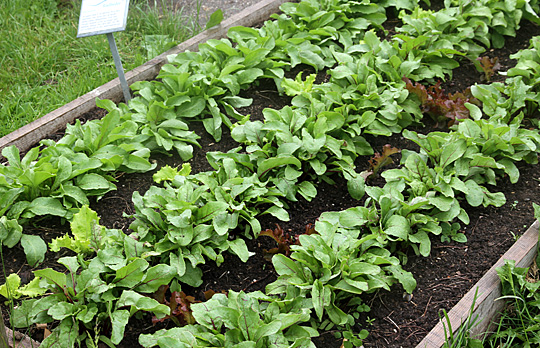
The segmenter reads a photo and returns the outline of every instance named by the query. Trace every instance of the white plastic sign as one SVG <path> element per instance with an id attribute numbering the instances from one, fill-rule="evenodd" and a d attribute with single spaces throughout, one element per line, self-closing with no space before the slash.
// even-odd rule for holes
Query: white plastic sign
<path id="1" fill-rule="evenodd" d="M 129 0 L 82 0 L 82 5 L 79 19 L 79 23 L 77 37 L 83 37 L 101 34 L 105 34 L 125 30 L 129 4 Z"/>

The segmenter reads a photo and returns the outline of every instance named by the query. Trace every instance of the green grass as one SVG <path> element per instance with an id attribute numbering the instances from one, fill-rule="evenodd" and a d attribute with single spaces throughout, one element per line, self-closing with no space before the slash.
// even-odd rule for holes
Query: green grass
<path id="1" fill-rule="evenodd" d="M 468 316 L 466 320 L 454 334 L 448 317 L 445 311 L 443 319 L 445 334 L 445 342 L 442 348 L 524 348 L 540 346 L 540 273 L 537 268 L 540 263 L 540 252 L 532 266 L 533 271 L 529 273 L 529 268 L 516 267 L 514 260 L 505 260 L 505 265 L 496 269 L 502 284 L 502 296 L 495 300 L 505 302 L 504 310 L 500 313 L 500 317 L 492 325 L 493 331 L 486 332 L 476 338 L 471 337 L 470 329 L 481 319 L 473 316 L 473 310 L 477 295 L 476 294 Z"/>
<path id="2" fill-rule="evenodd" d="M 0 137 L 7 134 L 117 77 L 113 61 L 105 35 L 80 38 L 76 38 L 80 5 L 80 1 L 61 0 L 1 0 L 0 5 Z M 197 18 L 187 18 L 179 11 L 174 12 L 170 9 L 171 2 L 166 0 L 156 0 L 150 7 L 146 0 L 131 1 L 126 31 L 115 33 L 115 37 L 125 71 L 131 70 L 176 44 L 185 40 L 200 31 Z"/>

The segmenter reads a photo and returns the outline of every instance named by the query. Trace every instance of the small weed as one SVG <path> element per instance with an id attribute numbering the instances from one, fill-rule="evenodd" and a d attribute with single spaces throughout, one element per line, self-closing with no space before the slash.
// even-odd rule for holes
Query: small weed
<path id="1" fill-rule="evenodd" d="M 517 205 L 519 204 L 519 201 L 515 200 L 511 205 L 511 210 L 513 210 L 517 209 Z"/>

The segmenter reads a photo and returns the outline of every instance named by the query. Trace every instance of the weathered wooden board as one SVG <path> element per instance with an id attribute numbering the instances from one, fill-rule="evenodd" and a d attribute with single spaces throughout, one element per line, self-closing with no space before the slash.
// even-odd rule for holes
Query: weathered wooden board
<path id="1" fill-rule="evenodd" d="M 481 321 L 470 331 L 473 336 L 486 332 L 492 321 L 503 308 L 504 301 L 495 301 L 501 294 L 501 285 L 495 269 L 505 264 L 503 260 L 515 260 L 518 267 L 529 267 L 532 263 L 536 255 L 539 238 L 539 223 L 537 220 L 500 259 L 488 271 L 477 283 L 452 309 L 448 314 L 453 332 L 455 332 L 467 318 L 474 300 L 476 289 L 478 291 L 473 314 L 473 319 L 476 315 Z M 416 348 L 440 348 L 444 343 L 445 339 L 443 323 L 439 321 L 432 331 L 418 344 Z"/>
<path id="2" fill-rule="evenodd" d="M 118 103 L 122 98 L 122 90 L 118 78 L 116 78 L 27 125 L 5 136 L 0 139 L 0 150 L 7 146 L 16 145 L 21 151 L 25 151 L 42 139 L 60 130 L 65 128 L 66 124 L 71 122 L 83 114 L 95 108 L 95 102 L 96 98 L 113 100 Z M 225 37 L 229 28 L 236 26 L 242 26 L 249 27 L 268 19 L 271 14 L 278 12 L 280 4 L 291 0 L 263 0 L 258 3 L 249 7 L 225 20 L 218 26 L 203 32 L 184 42 L 138 67 L 126 73 L 128 84 L 143 80 L 149 80 L 156 77 L 160 69 L 167 61 L 167 55 L 176 54 L 187 50 L 194 51 L 198 50 L 198 45 L 210 39 L 215 39 Z"/>

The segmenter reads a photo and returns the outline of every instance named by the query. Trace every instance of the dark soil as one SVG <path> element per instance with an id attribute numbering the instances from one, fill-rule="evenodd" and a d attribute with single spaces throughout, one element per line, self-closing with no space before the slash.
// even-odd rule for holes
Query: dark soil
<path id="1" fill-rule="evenodd" d="M 379 292 L 365 297 L 372 310 L 357 323 L 358 328 L 365 328 L 371 333 L 363 347 L 415 347 L 439 320 L 439 310 L 450 309 L 533 222 L 532 202 L 540 203 L 540 173 L 538 165 L 518 164 L 521 175 L 519 182 L 513 185 L 505 178 L 489 190 L 504 192 L 508 201 L 502 208 L 467 208 L 472 223 L 462 229 L 468 239 L 466 244 L 433 242 L 431 255 L 427 258 L 417 257 L 409 250 L 406 268 L 415 275 L 418 285 L 411 299 L 404 298 L 402 289 L 396 286 L 392 292 Z M 199 288 L 182 288 L 186 293 L 202 300 L 204 291 L 211 289 L 217 292 L 226 290 L 247 291 L 264 290 L 265 286 L 276 279 L 272 264 L 264 258 L 264 250 L 274 246 L 268 237 L 247 241 L 249 249 L 257 254 L 245 264 L 233 255 L 225 255 L 225 262 L 219 267 L 209 264 L 203 266 L 204 284 Z M 290 222 L 278 222 L 282 228 L 292 234 L 301 233 L 325 211 L 338 211 L 360 204 L 348 195 L 345 181 L 337 180 L 335 185 L 319 183 L 317 197 L 310 202 L 301 199 L 289 206 Z M 152 183 L 152 174 L 119 174 L 116 191 L 109 193 L 99 201 L 92 202 L 91 207 L 99 213 L 102 225 L 127 231 L 131 220 L 122 215 L 133 213 L 132 192 L 139 191 L 142 195 Z M 262 110 L 267 107 L 279 109 L 290 102 L 289 98 L 278 94 L 273 81 L 261 81 L 258 85 L 242 92 L 242 96 L 254 98 L 253 105 L 240 111 L 244 114 L 251 114 L 253 119 L 262 119 Z M 516 38 L 508 39 L 505 48 L 486 52 L 489 57 L 498 57 L 504 72 L 516 63 L 508 56 L 527 47 L 530 37 L 540 34 L 539 27 L 525 22 Z M 196 149 L 191 164 L 194 172 L 211 170 L 204 154 L 209 151 L 226 151 L 237 146 L 225 130 L 222 142 L 216 143 L 205 133 L 201 124 L 194 124 L 194 129 L 201 137 L 202 149 Z M 463 61 L 461 67 L 455 70 L 452 80 L 444 83 L 444 88 L 450 92 L 461 91 L 475 83 L 483 83 L 482 76 L 470 61 Z M 26 283 L 32 275 L 21 246 L 4 250 L 3 257 L 7 274 L 17 272 Z M 148 333 L 164 327 L 171 327 L 173 323 L 164 323 L 157 327 L 153 326 L 149 316 L 137 319 L 133 318 L 126 329 L 126 337 L 119 347 L 138 347 L 137 338 L 140 333 Z M 42 235 L 47 242 L 67 232 L 70 227 L 53 218 L 36 222 L 31 226 L 25 226 L 25 233 Z M 399 135 L 368 138 L 375 151 L 381 151 L 385 143 L 400 148 L 415 148 L 412 144 Z M 341 341 L 335 339 L 331 331 L 316 339 L 317 347 L 340 347 Z M 160 165 L 178 166 L 182 161 L 175 155 L 157 154 L 152 158 Z M 49 255 L 42 267 L 59 268 L 56 259 L 65 254 Z M 263 229 L 276 227 L 277 220 L 267 215 L 260 219 Z M 357 163 L 359 171 L 367 168 L 369 157 L 360 157 Z M 89 119 L 102 116 L 103 111 L 96 110 L 83 117 Z M 41 340 L 43 330 L 31 329 L 31 336 Z M 293 77 L 302 69 L 310 70 L 304 66 L 288 73 Z M 319 81 L 325 80 L 327 76 L 321 72 L 318 77 Z M 503 75 L 494 77 L 494 81 L 502 81 Z M 399 164 L 399 155 L 394 161 Z"/>

